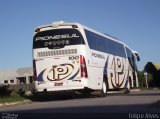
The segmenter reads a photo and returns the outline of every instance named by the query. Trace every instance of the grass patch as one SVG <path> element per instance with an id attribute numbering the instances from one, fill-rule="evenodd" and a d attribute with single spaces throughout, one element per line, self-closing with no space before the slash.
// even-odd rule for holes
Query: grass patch
<path id="1" fill-rule="evenodd" d="M 140 87 L 141 90 L 151 90 L 156 89 L 160 89 L 160 87 L 147 87 L 149 88 L 144 87 Z"/>
<path id="2" fill-rule="evenodd" d="M 13 87 L 10 85 L 4 85 L 0 86 L 0 104 L 11 103 L 17 102 L 15 103 L 19 102 L 18 103 L 29 99 L 27 97 L 25 94 L 25 90 L 22 90 L 22 88 L 23 86 L 19 88 L 17 88 L 17 85 L 13 86 Z"/>
<path id="3" fill-rule="evenodd" d="M 0 96 L 0 103 L 7 103 L 21 101 L 22 101 L 27 99 L 23 97 L 17 94 L 18 95 L 5 96 Z"/>

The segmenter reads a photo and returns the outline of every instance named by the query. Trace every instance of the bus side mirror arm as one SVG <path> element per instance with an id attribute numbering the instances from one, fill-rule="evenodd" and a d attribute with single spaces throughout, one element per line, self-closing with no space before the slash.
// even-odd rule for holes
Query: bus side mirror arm
<path id="1" fill-rule="evenodd" d="M 140 61 L 140 57 L 136 52 L 135 54 L 137 58 L 137 61 Z"/>

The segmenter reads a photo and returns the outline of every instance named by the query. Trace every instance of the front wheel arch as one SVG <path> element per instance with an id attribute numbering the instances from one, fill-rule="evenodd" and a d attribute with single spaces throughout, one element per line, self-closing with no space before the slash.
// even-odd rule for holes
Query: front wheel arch
<path id="1" fill-rule="evenodd" d="M 105 97 L 107 94 L 108 88 L 108 84 L 107 79 L 103 79 L 102 86 L 102 87 L 98 92 L 98 96 L 103 97 Z"/>
<path id="2" fill-rule="evenodd" d="M 128 84 L 124 91 L 125 94 L 129 94 L 131 91 L 132 85 L 131 78 L 128 79 Z"/>

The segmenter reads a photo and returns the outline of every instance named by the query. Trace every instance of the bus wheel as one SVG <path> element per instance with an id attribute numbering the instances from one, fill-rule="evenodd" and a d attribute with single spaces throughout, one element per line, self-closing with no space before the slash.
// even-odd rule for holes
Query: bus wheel
<path id="1" fill-rule="evenodd" d="M 129 80 L 128 87 L 124 89 L 126 90 L 124 92 L 125 94 L 129 94 L 131 89 L 131 84 Z"/>
<path id="2" fill-rule="evenodd" d="M 107 84 L 105 80 L 103 80 L 102 87 L 103 88 L 99 91 L 98 95 L 101 97 L 105 97 L 107 93 Z"/>

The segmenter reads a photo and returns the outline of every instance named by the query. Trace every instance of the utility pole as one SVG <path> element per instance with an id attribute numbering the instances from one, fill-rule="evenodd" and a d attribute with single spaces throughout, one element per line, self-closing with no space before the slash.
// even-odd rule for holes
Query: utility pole
<path id="1" fill-rule="evenodd" d="M 144 72 L 144 74 L 146 81 L 146 86 L 148 89 L 148 78 L 147 77 L 148 73 L 146 72 Z"/>

